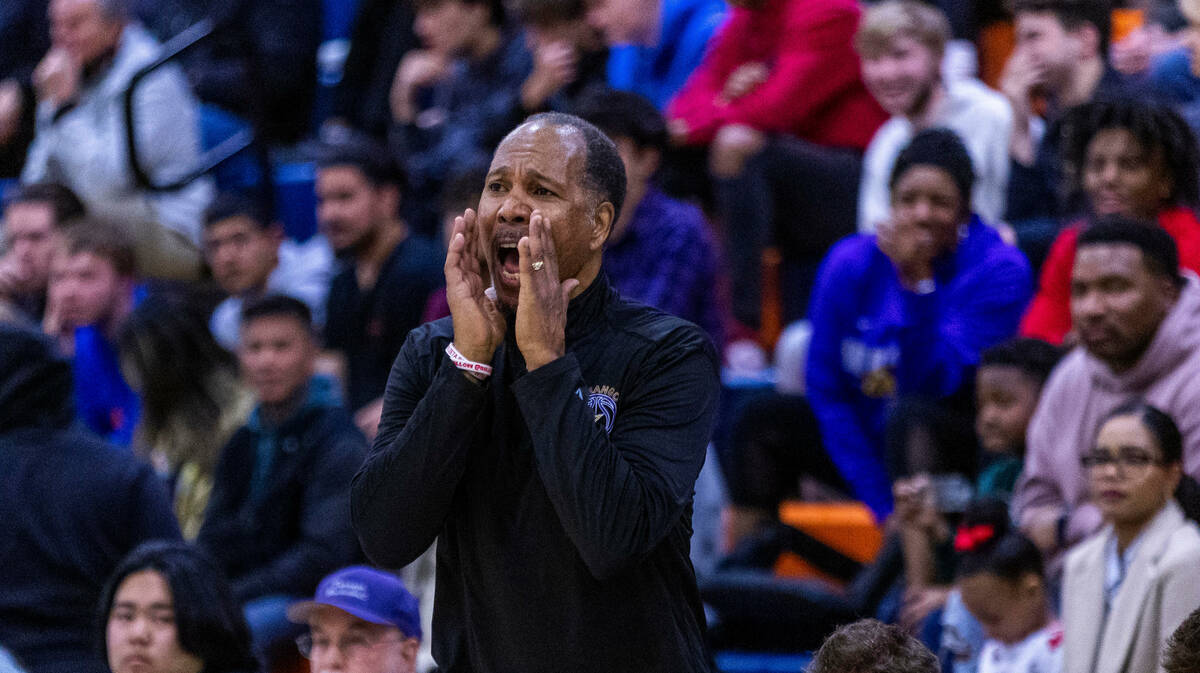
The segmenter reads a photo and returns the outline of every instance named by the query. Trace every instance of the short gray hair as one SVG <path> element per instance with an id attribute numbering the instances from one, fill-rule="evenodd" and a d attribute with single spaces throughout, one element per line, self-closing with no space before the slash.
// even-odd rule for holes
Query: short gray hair
<path id="1" fill-rule="evenodd" d="M 535 114 L 528 118 L 521 126 L 531 123 L 540 122 L 558 127 L 568 127 L 580 133 L 585 146 L 585 185 L 599 200 L 597 205 L 606 201 L 612 204 L 614 209 L 613 222 L 617 221 L 624 203 L 627 185 L 624 163 L 614 142 L 598 128 L 589 122 L 575 115 L 557 112 Z"/>

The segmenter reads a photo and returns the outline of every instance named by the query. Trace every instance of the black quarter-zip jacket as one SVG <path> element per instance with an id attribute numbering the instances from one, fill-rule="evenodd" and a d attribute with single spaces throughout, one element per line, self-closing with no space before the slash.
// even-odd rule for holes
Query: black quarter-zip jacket
<path id="1" fill-rule="evenodd" d="M 602 275 L 568 305 L 566 356 L 528 373 L 511 331 L 493 358 L 494 374 L 483 384 L 469 380 L 443 353 L 454 337 L 449 317 L 412 331 L 391 370 L 380 429 L 373 450 L 352 484 L 352 517 L 364 549 L 375 564 L 403 567 L 438 539 L 433 652 L 440 670 L 507 673 L 547 671 L 710 671 L 703 639 L 704 617 L 689 556 L 693 487 L 704 460 L 719 395 L 718 361 L 710 340 L 696 325 L 620 298 Z"/>

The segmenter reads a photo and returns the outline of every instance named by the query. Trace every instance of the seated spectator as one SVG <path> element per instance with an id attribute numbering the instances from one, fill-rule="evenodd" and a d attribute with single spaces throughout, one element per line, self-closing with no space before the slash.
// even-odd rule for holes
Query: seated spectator
<path id="1" fill-rule="evenodd" d="M 1193 274 L 1180 275 L 1175 245 L 1165 230 L 1114 216 L 1092 224 L 1080 234 L 1072 276 L 1071 314 L 1080 343 L 1059 365 L 1047 383 L 1029 429 L 1025 467 L 1014 494 L 1013 511 L 1022 529 L 1047 555 L 1062 551 L 1097 530 L 1103 517 L 1087 497 L 1087 478 L 1078 461 L 1090 450 L 1101 419 L 1132 396 L 1141 396 L 1173 417 L 1184 435 L 1184 471 L 1194 478 L 1200 474 L 1200 403 L 1193 380 L 1200 367 L 1200 345 L 1192 335 L 1200 334 L 1200 283 Z"/>
<path id="2" fill-rule="evenodd" d="M 301 653 L 309 660 L 313 671 L 344 671 L 348 673 L 416 673 L 417 654 L 423 637 L 417 600 L 396 576 L 380 570 L 363 566 L 352 566 L 334 572 L 321 581 L 313 600 L 294 604 L 288 608 L 288 619 L 308 626 L 309 632 L 296 639 Z"/>
<path id="3" fill-rule="evenodd" d="M 759 327 L 761 306 L 761 253 L 774 239 L 789 260 L 801 262 L 810 273 L 835 241 L 856 230 L 855 208 L 862 152 L 886 115 L 862 84 L 858 62 L 852 46 L 860 15 L 859 3 L 848 0 L 737 0 L 726 24 L 713 38 L 706 58 L 668 108 L 671 133 L 677 144 L 709 145 L 709 169 L 717 180 L 716 195 L 723 222 L 731 270 L 734 317 L 749 327 Z M 793 288 L 797 305 L 784 307 L 786 320 L 800 318 L 809 287 Z"/>
<path id="4" fill-rule="evenodd" d="M 1062 670 L 1063 652 L 1063 630 L 1053 614 L 1051 591 L 1044 576 L 1042 556 L 1037 547 L 1017 531 L 1012 530 L 1006 504 L 995 500 L 983 500 L 968 507 L 954 540 L 954 549 L 959 554 L 957 587 L 966 606 L 982 626 L 987 639 L 979 656 L 979 670 L 985 673 L 1057 673 Z"/>
<path id="5" fill-rule="evenodd" d="M 1186 618 L 1169 638 L 1164 654 L 1162 667 L 1165 673 L 1189 673 L 1200 669 L 1200 607 Z"/>
<path id="6" fill-rule="evenodd" d="M 725 4 L 720 0 L 587 0 L 587 16 L 589 23 L 601 32 L 610 49 L 607 70 L 608 83 L 613 88 L 639 94 L 652 101 L 659 110 L 663 110 L 700 64 L 711 36 L 724 20 Z"/>
<path id="7" fill-rule="evenodd" d="M 58 340 L 61 351 L 74 357 L 76 411 L 84 425 L 109 441 L 122 446 L 130 445 L 140 414 L 140 400 L 125 380 L 117 354 L 116 337 L 121 325 L 134 308 L 134 254 L 131 246 L 116 228 L 100 221 L 82 220 L 71 224 L 52 263 L 44 330 Z"/>
<path id="8" fill-rule="evenodd" d="M 176 542 L 152 542 L 141 545 L 127 556 L 112 574 L 100 601 L 101 653 L 112 673 L 256 673 L 261 669 L 252 651 L 248 628 L 224 575 L 211 558 L 194 547 Z"/>
<path id="9" fill-rule="evenodd" d="M 204 177 L 178 190 L 154 192 L 137 183 L 129 165 L 122 98 L 134 74 L 155 60 L 160 46 L 128 13 L 126 3 L 101 0 L 50 0 L 50 18 L 54 43 L 34 74 L 38 103 L 36 134 L 21 177 L 24 182 L 56 181 L 76 192 L 91 214 L 105 216 L 117 222 L 148 223 L 144 228 L 163 228 L 173 233 L 176 245 L 198 246 L 203 211 L 211 197 L 212 183 Z M 143 79 L 134 99 L 135 132 L 141 165 L 150 180 L 162 182 L 178 179 L 195 168 L 200 148 L 197 105 L 180 70 L 168 65 Z M 138 240 L 162 237 L 161 231 L 145 231 L 137 236 Z"/>
<path id="10" fill-rule="evenodd" d="M 947 44 L 951 37 L 949 21 L 939 10 L 917 0 L 887 0 L 866 9 L 854 42 L 862 63 L 863 80 L 871 94 L 892 117 L 879 128 L 866 149 L 858 197 L 858 231 L 870 232 L 889 215 L 888 178 L 898 152 L 922 129 L 942 126 L 957 133 L 970 152 L 977 177 L 971 199 L 972 208 L 989 224 L 998 224 L 1004 213 L 1009 168 L 1008 147 L 1012 124 L 1012 109 L 1004 97 L 970 78 L 945 79 L 942 75 L 942 64 Z"/>
<path id="11" fill-rule="evenodd" d="M 323 236 L 302 245 L 285 238 L 282 226 L 269 220 L 268 216 L 251 201 L 232 194 L 219 196 L 206 213 L 203 237 L 205 256 L 215 281 L 228 297 L 216 307 L 209 322 L 212 334 L 225 349 L 236 350 L 241 308 L 246 300 L 268 293 L 289 295 L 304 301 L 313 313 L 315 325 L 320 329 L 324 326 L 325 301 L 332 275 L 333 254 Z"/>
<path id="12" fill-rule="evenodd" d="M 953 566 L 946 563 L 954 525 L 969 497 L 1009 500 L 1022 468 L 1026 434 L 1044 384 L 1062 354 L 1057 348 L 1036 339 L 1013 339 L 983 351 L 975 377 L 975 434 L 983 454 L 980 462 L 984 465 L 971 489 L 958 493 L 953 487 L 957 484 L 952 476 L 923 473 L 894 479 L 893 490 L 896 508 L 891 524 L 899 537 L 904 559 L 906 606 L 901 613 L 901 624 L 918 625 L 934 610 L 947 606 L 942 622 L 955 630 L 954 642 L 943 635 L 943 648 L 954 652 L 956 661 L 977 661 L 982 642 L 972 643 L 969 634 L 975 631 L 976 624 L 962 624 L 962 619 L 952 614 L 960 602 L 947 585 L 953 578 Z M 962 443 L 938 448 L 948 453 L 964 451 Z M 953 462 L 950 457 L 940 457 L 937 462 L 945 464 Z"/>
<path id="13" fill-rule="evenodd" d="M 231 581 L 235 597 L 243 604 L 254 641 L 262 653 L 293 634 L 285 615 L 287 605 L 314 588 L 326 573 L 357 560 L 361 554 L 350 523 L 349 484 L 366 453 L 366 446 L 325 379 L 313 377 L 317 348 L 309 311 L 298 299 L 269 295 L 245 307 L 238 356 L 245 379 L 259 400 L 247 423 L 234 434 L 221 453 L 213 479 L 213 487 L 197 543 L 214 556 Z"/>
<path id="14" fill-rule="evenodd" d="M 324 346 L 345 359 L 349 409 L 355 413 L 358 426 L 369 438 L 373 437 L 382 411 L 382 397 L 391 367 L 409 331 L 418 325 L 430 293 L 444 284 L 443 264 L 444 254 L 433 242 L 414 234 L 398 213 L 402 182 L 386 156 L 372 144 L 356 139 L 326 145 L 319 160 L 316 180 L 317 216 L 320 229 L 344 264 L 336 271 L 328 295 L 328 311 L 324 334 Z M 460 0 L 445 0 L 452 5 Z"/>
<path id="15" fill-rule="evenodd" d="M 290 0 L 283 2 L 260 0 L 215 3 L 208 0 L 121 0 L 133 4 L 149 31 L 162 41 L 169 40 L 201 20 L 211 19 L 215 26 L 212 36 L 182 55 L 180 61 L 197 98 L 253 122 L 259 138 L 273 144 L 293 143 L 310 134 L 317 79 L 317 51 L 321 36 L 322 5 L 320 0 Z"/>
<path id="16" fill-rule="evenodd" d="M 606 90 L 606 67 L 608 51 L 597 31 L 587 23 L 585 0 L 512 0 L 507 6 L 524 29 L 525 43 L 533 57 L 534 68 L 522 85 L 517 115 L 523 117 L 543 111 L 568 111 L 585 95 Z"/>
<path id="17" fill-rule="evenodd" d="M 61 243 L 59 234 L 63 224 L 84 215 L 82 204 L 69 190 L 58 185 L 48 183 L 18 187 L 7 200 L 3 220 L 3 254 L 0 258 L 0 303 L 8 303 L 34 321 L 41 322 L 44 317 L 51 264 L 56 249 Z"/>
<path id="18" fill-rule="evenodd" d="M 1111 3 L 1106 0 L 1083 2 L 1075 0 L 1016 0 L 1011 4 L 1016 24 L 1016 47 L 1005 68 L 1000 87 L 1013 109 L 1013 128 L 1010 143 L 1011 158 L 1006 219 L 1015 229 L 1022 245 L 1037 268 L 1058 228 L 1058 218 L 1073 214 L 1078 208 L 1060 198 L 1061 171 L 1059 117 L 1066 109 L 1094 100 L 1112 100 L 1133 95 L 1133 89 L 1106 60 L 1111 27 Z M 1036 112 L 1044 101 L 1045 113 Z"/>
<path id="19" fill-rule="evenodd" d="M 832 634 L 816 653 L 806 672 L 814 673 L 939 673 L 940 667 L 937 658 L 918 641 L 895 625 L 887 625 L 875 620 L 863 620 L 842 627 Z"/>
<path id="20" fill-rule="evenodd" d="M 141 415 L 135 435 L 136 446 L 167 476 L 176 515 L 185 540 L 193 540 L 199 532 L 212 488 L 213 472 L 220 452 L 235 431 L 244 424 L 254 405 L 254 396 L 239 379 L 236 359 L 216 343 L 205 327 L 204 315 L 194 300 L 164 294 L 147 297 L 126 319 L 118 331 L 115 341 L 123 372 L 141 400 Z"/>
<path id="21" fill-rule="evenodd" d="M 407 174 L 411 194 L 421 194 L 430 203 L 409 203 L 409 217 L 421 220 L 414 223 L 427 234 L 433 229 L 434 211 L 441 185 L 448 177 L 475 163 L 489 161 L 491 150 L 524 116 L 518 113 L 521 89 L 533 66 L 530 56 L 518 37 L 506 27 L 503 0 L 416 0 L 416 31 L 425 48 L 408 52 L 397 70 L 390 98 L 393 124 L 389 134 L 391 148 Z"/>
<path id="22" fill-rule="evenodd" d="M 105 583 L 123 556 L 144 540 L 180 538 L 163 484 L 151 468 L 127 453 L 118 451 L 75 426 L 71 398 L 71 365 L 55 354 L 51 342 L 31 331 L 0 324 L 0 494 L 0 571 L 0 639 L 31 673 L 108 673 L 95 651 L 94 613 Z"/>
<path id="23" fill-rule="evenodd" d="M 812 314 L 813 333 L 806 370 L 808 400 L 819 424 L 823 447 L 856 498 L 863 500 L 881 518 L 891 510 L 891 486 L 884 458 L 884 427 L 889 408 L 897 398 L 921 398 L 952 415 L 953 397 L 962 395 L 983 350 L 1011 335 L 1031 291 L 1030 269 L 1024 258 L 970 211 L 969 201 L 974 175 L 969 153 L 953 132 L 938 129 L 921 132 L 899 156 L 891 177 L 892 217 L 875 236 L 859 235 L 838 243 L 823 264 L 814 296 Z M 970 437 L 971 421 L 946 424 L 949 435 Z M 919 472 L 921 467 L 909 459 L 908 472 Z"/>
<path id="24" fill-rule="evenodd" d="M 0 13 L 0 178 L 14 178 L 18 176 L 25 159 L 26 150 L 33 134 L 33 98 L 32 78 L 35 67 L 48 48 L 50 34 L 46 12 L 47 0 L 8 0 Z"/>
<path id="25" fill-rule="evenodd" d="M 1118 215 L 1161 226 L 1175 240 L 1181 267 L 1200 272 L 1200 223 L 1194 210 L 1200 205 L 1200 154 L 1195 137 L 1180 117 L 1166 108 L 1135 101 L 1093 103 L 1074 110 L 1064 125 L 1063 150 L 1074 189 L 1082 193 L 1092 217 Z M 1058 235 L 1042 268 L 1038 291 L 1021 324 L 1021 333 L 1060 344 L 1071 331 L 1071 274 L 1078 238 L 1085 222 L 1077 222 Z"/>
<path id="26" fill-rule="evenodd" d="M 584 100 L 574 112 L 594 124 L 614 140 L 621 154 L 627 178 L 626 196 L 622 211 L 609 236 L 603 260 L 604 269 L 614 287 L 625 297 L 651 305 L 695 323 L 707 331 L 719 349 L 722 345 L 724 312 L 718 300 L 721 284 L 717 254 L 708 223 L 699 208 L 667 196 L 654 183 L 667 143 L 666 121 L 649 101 L 636 94 L 625 92 L 610 92 Z"/>
<path id="27" fill-rule="evenodd" d="M 1092 498 L 1107 525 L 1096 535 L 1067 554 L 1062 594 L 1065 635 L 1064 673 L 1133 673 L 1160 669 L 1162 652 L 1168 637 L 1200 602 L 1200 529 L 1186 518 L 1172 497 L 1183 475 L 1183 438 L 1170 416 L 1144 402 L 1134 400 L 1109 413 L 1100 425 L 1094 447 L 1082 457 Z"/>

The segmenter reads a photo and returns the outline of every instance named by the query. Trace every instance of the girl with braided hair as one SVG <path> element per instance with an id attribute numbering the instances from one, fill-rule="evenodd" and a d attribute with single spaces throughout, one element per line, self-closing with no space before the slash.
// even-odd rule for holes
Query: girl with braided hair
<path id="1" fill-rule="evenodd" d="M 1073 202 L 1083 202 L 1088 217 L 1065 228 L 1054 242 L 1041 271 L 1038 290 L 1021 324 L 1021 334 L 1060 345 L 1072 330 L 1070 311 L 1070 279 L 1079 234 L 1091 222 L 1104 216 L 1121 215 L 1162 227 L 1176 240 L 1181 267 L 1200 272 L 1200 224 L 1195 211 L 1200 202 L 1200 150 L 1190 128 L 1180 116 L 1166 107 L 1133 100 L 1091 102 L 1073 109 L 1064 117 L 1062 130 L 1066 181 Z"/>

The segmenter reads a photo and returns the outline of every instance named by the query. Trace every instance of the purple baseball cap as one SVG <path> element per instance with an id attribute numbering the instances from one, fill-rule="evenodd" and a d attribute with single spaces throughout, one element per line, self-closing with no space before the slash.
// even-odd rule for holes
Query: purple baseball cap
<path id="1" fill-rule="evenodd" d="M 351 566 L 339 570 L 325 577 L 318 586 L 313 600 L 294 603 L 288 607 L 287 618 L 293 622 L 306 624 L 313 609 L 320 606 L 329 606 L 337 608 L 370 623 L 395 626 L 408 637 L 422 638 L 418 601 L 405 587 L 402 581 L 393 574 L 365 566 Z"/>

